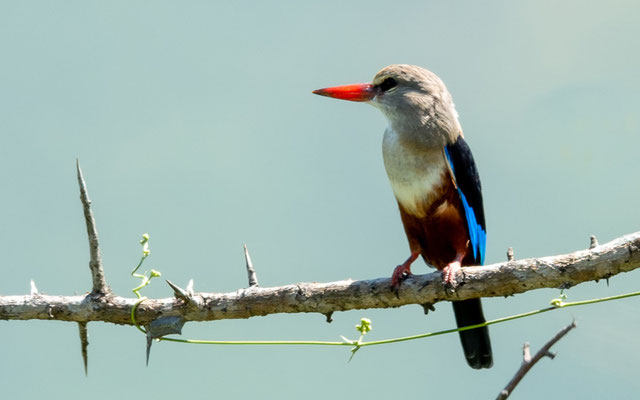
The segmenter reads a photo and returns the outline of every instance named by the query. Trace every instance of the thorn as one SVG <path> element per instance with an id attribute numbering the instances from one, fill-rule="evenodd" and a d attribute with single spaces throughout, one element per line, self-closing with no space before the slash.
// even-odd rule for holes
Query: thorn
<path id="1" fill-rule="evenodd" d="M 590 238 L 590 245 L 589 249 L 593 249 L 599 245 L 598 241 L 595 235 L 591 235 Z"/>
<path id="2" fill-rule="evenodd" d="M 91 210 L 91 201 L 89 198 L 85 181 L 79 164 L 79 160 L 76 158 L 77 177 L 80 193 L 80 199 L 82 204 L 89 244 L 90 256 L 89 267 L 91 272 L 93 285 L 92 294 L 110 295 L 112 293 L 106 283 L 100 252 L 98 237 L 95 220 Z"/>
<path id="3" fill-rule="evenodd" d="M 194 280 L 192 279 L 190 279 L 187 285 L 186 290 L 189 295 L 193 295 L 194 291 Z"/>
<path id="4" fill-rule="evenodd" d="M 186 291 L 178 286 L 174 284 L 170 281 L 169 280 L 165 280 L 169 286 L 173 289 L 175 297 L 184 301 L 188 303 L 192 302 L 192 297 L 191 293 L 187 289 Z"/>
<path id="5" fill-rule="evenodd" d="M 249 287 L 258 287 L 259 285 L 256 273 L 246 244 L 244 244 L 244 252 L 248 277 Z"/>
<path id="6" fill-rule="evenodd" d="M 329 312 L 324 314 L 326 318 L 326 322 L 329 323 L 331 323 L 333 321 L 332 316 L 333 312 Z"/>
<path id="7" fill-rule="evenodd" d="M 88 376 L 88 337 L 87 322 L 78 322 L 79 332 L 81 343 L 81 350 L 83 361 L 84 366 L 85 376 Z"/>
<path id="8" fill-rule="evenodd" d="M 30 282 L 30 295 L 38 295 L 39 293 L 35 283 L 32 279 Z"/>
<path id="9" fill-rule="evenodd" d="M 507 260 L 510 261 L 515 261 L 514 252 L 513 248 L 511 247 L 509 247 L 507 251 Z"/>
<path id="10" fill-rule="evenodd" d="M 151 333 L 147 325 L 146 329 L 147 335 L 146 355 L 146 365 L 148 368 L 150 353 L 151 347 L 153 339 L 151 335 Z"/>

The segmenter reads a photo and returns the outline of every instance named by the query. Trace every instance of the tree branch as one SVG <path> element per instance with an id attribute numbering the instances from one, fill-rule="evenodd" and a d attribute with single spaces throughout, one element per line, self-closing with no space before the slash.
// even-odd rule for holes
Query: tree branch
<path id="1" fill-rule="evenodd" d="M 563 255 L 504 262 L 481 267 L 462 267 L 463 275 L 454 294 L 445 290 L 440 272 L 413 276 L 402 283 L 397 297 L 390 289 L 390 278 L 357 281 L 347 280 L 328 283 L 301 283 L 278 287 L 264 288 L 255 286 L 229 293 L 192 293 L 189 302 L 174 298 L 145 300 L 137 309 L 136 318 L 141 325 L 145 325 L 161 316 L 181 316 L 185 322 L 247 318 L 278 313 L 314 312 L 326 315 L 336 311 L 376 308 L 390 308 L 413 304 L 433 304 L 437 302 L 482 297 L 507 296 L 540 288 L 567 288 L 583 282 L 608 278 L 622 272 L 627 272 L 640 267 L 640 231 L 589 249 Z M 114 296 L 53 296 L 39 294 L 19 296 L 0 296 L 0 320 L 23 320 L 34 319 L 82 322 L 99 321 L 121 324 L 131 324 L 130 312 L 137 299 Z"/>
<path id="2" fill-rule="evenodd" d="M 550 348 L 562 338 L 571 330 L 576 327 L 575 321 L 562 329 L 541 348 L 532 358 L 530 355 L 529 343 L 525 343 L 523 347 L 523 361 L 520 367 L 512 379 L 500 393 L 497 398 L 497 400 L 504 400 L 508 398 L 521 380 L 539 360 L 546 356 L 553 359 L 556 355 L 550 352 Z"/>

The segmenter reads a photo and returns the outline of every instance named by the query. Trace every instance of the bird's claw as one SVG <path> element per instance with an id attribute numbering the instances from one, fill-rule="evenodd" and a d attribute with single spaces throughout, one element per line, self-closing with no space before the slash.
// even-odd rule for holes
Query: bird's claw
<path id="1" fill-rule="evenodd" d="M 456 276 L 461 270 L 461 265 L 459 261 L 454 261 L 443 268 L 442 273 L 445 286 L 451 287 L 454 291 L 458 284 L 456 280 Z"/>
<path id="2" fill-rule="evenodd" d="M 410 268 L 411 267 L 407 265 L 403 264 L 399 265 L 394 269 L 391 280 L 392 285 L 392 289 L 396 296 L 399 296 L 399 288 L 402 282 L 403 281 L 412 275 Z"/>
<path id="3" fill-rule="evenodd" d="M 399 299 L 399 288 L 401 283 L 406 279 L 412 275 L 411 270 L 411 264 L 416 260 L 420 253 L 416 251 L 412 251 L 411 256 L 403 263 L 395 268 L 391 279 L 392 283 L 391 288 Z"/>

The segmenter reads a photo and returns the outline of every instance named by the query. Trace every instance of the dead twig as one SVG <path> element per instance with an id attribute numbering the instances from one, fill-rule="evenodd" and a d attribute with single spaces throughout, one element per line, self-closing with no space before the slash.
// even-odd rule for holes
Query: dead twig
<path id="1" fill-rule="evenodd" d="M 508 398 L 518 384 L 534 365 L 544 357 L 546 356 L 552 359 L 555 357 L 555 354 L 550 352 L 551 347 L 566 335 L 568 332 L 576 327 L 575 321 L 574 321 L 562 329 L 552 338 L 531 358 L 529 344 L 525 343 L 523 347 L 523 361 L 520 367 L 514 376 L 497 397 L 497 400 L 504 400 Z"/>

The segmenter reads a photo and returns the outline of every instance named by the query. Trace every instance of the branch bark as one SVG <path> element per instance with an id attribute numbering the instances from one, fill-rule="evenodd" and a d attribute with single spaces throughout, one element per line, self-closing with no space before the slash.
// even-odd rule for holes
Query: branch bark
<path id="1" fill-rule="evenodd" d="M 328 283 L 300 283 L 278 287 L 264 288 L 255 286 L 229 293 L 192 293 L 189 303 L 180 298 L 148 299 L 138 307 L 136 318 L 142 326 L 162 316 L 181 316 L 185 322 L 248 318 L 278 313 L 314 312 L 329 315 L 336 311 L 376 308 L 390 308 L 413 304 L 433 304 L 440 301 L 461 300 L 480 297 L 507 296 L 540 288 L 567 288 L 583 282 L 608 278 L 640 267 L 640 231 L 595 247 L 564 255 L 504 262 L 481 267 L 462 268 L 463 276 L 455 293 L 448 293 L 438 272 L 413 276 L 403 282 L 397 296 L 391 291 L 389 278 L 357 281 L 347 280 Z M 20 296 L 0 296 L 0 320 L 26 320 L 33 319 L 83 322 L 100 321 L 118 324 L 131 324 L 130 312 L 137 299 L 112 295 L 102 296 L 54 296 L 35 294 Z"/>

